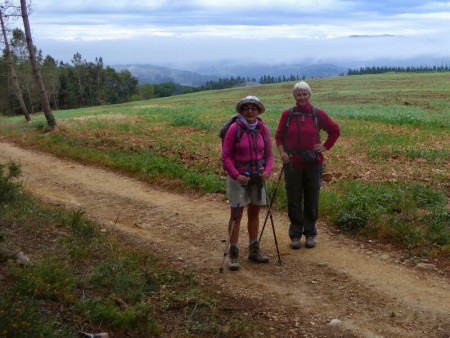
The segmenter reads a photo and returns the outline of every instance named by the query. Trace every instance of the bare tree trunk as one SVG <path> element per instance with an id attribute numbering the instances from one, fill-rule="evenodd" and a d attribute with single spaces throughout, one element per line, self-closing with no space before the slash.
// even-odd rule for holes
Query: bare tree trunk
<path id="1" fill-rule="evenodd" d="M 20 0 L 21 6 L 21 10 L 24 26 L 26 38 L 27 45 L 33 73 L 36 83 L 40 93 L 41 103 L 42 109 L 46 118 L 48 126 L 53 129 L 56 125 L 56 121 L 51 111 L 49 100 L 46 91 L 38 65 L 36 58 L 34 47 L 32 39 L 30 26 L 28 16 L 26 0 Z"/>
<path id="2" fill-rule="evenodd" d="M 11 74 L 12 81 L 15 88 L 15 94 L 18 100 L 23 114 L 24 114 L 26 121 L 30 121 L 30 115 L 27 109 L 23 98 L 18 79 L 16 73 L 15 69 L 14 62 L 9 44 L 4 23 L 2 10 L 0 8 L 0 21 L 3 35 L 7 59 L 9 66 Z"/>
<path id="3" fill-rule="evenodd" d="M 34 105 L 33 96 L 31 92 L 30 86 L 30 82 L 26 81 L 25 84 L 26 89 L 25 89 L 28 99 L 32 115 L 33 114 L 35 113 Z"/>

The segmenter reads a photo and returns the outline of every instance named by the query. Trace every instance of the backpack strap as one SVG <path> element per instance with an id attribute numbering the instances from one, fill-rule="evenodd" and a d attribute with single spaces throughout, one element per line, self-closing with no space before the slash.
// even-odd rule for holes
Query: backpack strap
<path id="1" fill-rule="evenodd" d="M 267 127 L 262 120 L 263 119 L 258 118 L 258 127 L 257 132 L 261 133 L 262 138 L 263 136 L 264 146 L 267 142 L 266 133 Z M 242 135 L 242 129 L 239 122 L 236 121 L 237 125 L 236 132 L 235 142 L 239 142 L 240 139 Z M 251 133 L 250 131 L 246 131 L 247 133 Z"/>
<path id="2" fill-rule="evenodd" d="M 223 140 L 229 128 L 232 124 L 236 122 L 237 126 L 236 131 L 235 142 L 239 142 L 240 139 L 242 135 L 242 129 L 239 122 L 238 121 L 238 115 L 240 114 L 236 114 L 232 116 L 224 123 L 224 124 L 220 131 L 219 132 L 219 137 Z M 267 141 L 267 140 L 265 132 L 267 129 L 267 127 L 262 120 L 262 119 L 258 118 L 259 124 L 259 128 L 261 132 L 264 142 L 265 145 Z"/>
<path id="3" fill-rule="evenodd" d="M 301 115 L 304 119 L 305 114 L 296 112 L 296 107 L 294 106 L 289 109 L 288 117 L 286 123 L 286 128 L 285 130 L 287 131 L 289 127 L 291 122 L 294 115 L 295 114 Z M 319 123 L 318 120 L 318 111 L 316 107 L 312 106 L 312 117 L 313 117 L 316 128 L 320 129 Z"/>
<path id="4" fill-rule="evenodd" d="M 264 148 L 266 147 L 267 141 L 266 132 L 268 129 L 267 127 L 262 120 L 263 119 L 258 119 L 259 123 L 258 124 L 258 129 L 251 131 L 246 130 L 245 133 L 249 134 L 247 135 L 252 135 L 252 140 L 257 134 L 261 134 L 264 144 Z M 241 167 L 246 167 L 247 169 L 251 166 L 257 164 L 257 167 L 265 167 L 266 159 L 266 155 L 267 155 L 264 151 L 263 157 L 261 160 L 255 161 L 243 162 L 239 161 L 235 162 L 235 166 L 236 168 Z M 235 142 L 239 142 L 243 132 L 238 121 L 236 121 L 237 125 L 236 135 Z"/>
<path id="5" fill-rule="evenodd" d="M 287 132 L 289 128 L 291 122 L 294 116 L 294 115 L 301 116 L 302 116 L 303 121 L 306 114 L 298 112 L 296 112 L 296 106 L 294 106 L 289 109 L 288 117 L 287 118 L 285 130 L 284 134 L 283 143 L 284 145 L 287 136 Z M 320 139 L 320 127 L 318 119 L 318 111 L 316 107 L 312 106 L 312 115 L 314 122 L 315 125 L 319 132 L 318 141 L 321 142 Z"/>

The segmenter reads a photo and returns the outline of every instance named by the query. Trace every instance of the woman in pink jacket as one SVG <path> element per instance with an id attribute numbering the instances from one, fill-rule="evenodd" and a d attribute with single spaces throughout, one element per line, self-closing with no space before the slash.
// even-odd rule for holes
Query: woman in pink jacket
<path id="1" fill-rule="evenodd" d="M 229 265 L 230 270 L 236 270 L 240 269 L 238 241 L 240 225 L 244 208 L 247 205 L 249 244 L 249 260 L 260 263 L 267 263 L 270 258 L 261 252 L 258 241 L 259 223 L 259 213 L 261 205 L 267 205 L 264 184 L 269 177 L 273 164 L 272 148 L 269 130 L 259 117 L 265 110 L 264 106 L 256 96 L 248 96 L 237 103 L 236 110 L 239 114 L 235 122 L 231 124 L 223 140 L 222 153 L 223 168 L 227 173 L 227 192 L 231 209 L 228 230 L 230 236 Z"/>

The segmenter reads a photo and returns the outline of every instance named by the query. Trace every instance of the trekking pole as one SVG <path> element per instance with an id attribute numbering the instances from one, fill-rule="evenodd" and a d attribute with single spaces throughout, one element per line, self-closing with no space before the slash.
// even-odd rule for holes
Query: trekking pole
<path id="1" fill-rule="evenodd" d="M 270 217 L 272 227 L 274 238 L 275 243 L 278 257 L 278 264 L 281 265 L 282 263 L 280 256 L 278 244 L 275 230 L 274 223 L 271 211 L 271 202 L 272 201 L 268 200 L 268 204 L 267 202 L 268 208 L 268 213 L 267 213 Z M 270 199 L 269 198 L 267 191 L 266 182 L 264 181 L 263 183 L 267 199 Z"/>
<path id="2" fill-rule="evenodd" d="M 222 273 L 224 272 L 224 268 L 225 258 L 228 252 L 229 246 L 233 232 L 234 227 L 239 210 L 240 204 L 241 203 L 238 203 L 233 217 L 233 221 L 231 226 L 230 229 L 229 237 L 228 237 L 224 252 L 222 264 L 220 268 L 219 267 L 219 272 Z"/>
<path id="3" fill-rule="evenodd" d="M 269 204 L 265 219 L 260 235 L 258 242 L 260 242 L 266 225 L 272 205 L 273 202 L 275 198 L 280 182 L 284 172 L 284 165 L 283 165 L 281 170 L 280 175 L 277 182 L 272 198 L 269 202 Z M 268 199 L 269 197 L 267 193 L 267 188 L 266 191 L 266 195 Z"/>

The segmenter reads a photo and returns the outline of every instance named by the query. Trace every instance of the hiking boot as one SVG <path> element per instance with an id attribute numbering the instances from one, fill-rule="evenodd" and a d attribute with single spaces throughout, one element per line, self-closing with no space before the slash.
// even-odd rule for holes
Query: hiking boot
<path id="1" fill-rule="evenodd" d="M 240 267 L 239 262 L 239 248 L 236 246 L 232 245 L 231 247 L 230 245 L 229 256 L 229 269 L 233 271 L 239 270 Z"/>
<path id="2" fill-rule="evenodd" d="M 305 246 L 307 248 L 314 248 L 316 246 L 315 237 L 306 237 L 306 241 Z"/>
<path id="3" fill-rule="evenodd" d="M 295 250 L 300 249 L 301 247 L 300 239 L 298 238 L 293 238 L 291 241 L 291 248 Z"/>
<path id="4" fill-rule="evenodd" d="M 269 262 L 269 257 L 261 252 L 259 245 L 260 244 L 256 241 L 249 246 L 249 254 L 248 259 L 258 263 L 265 263 Z"/>

